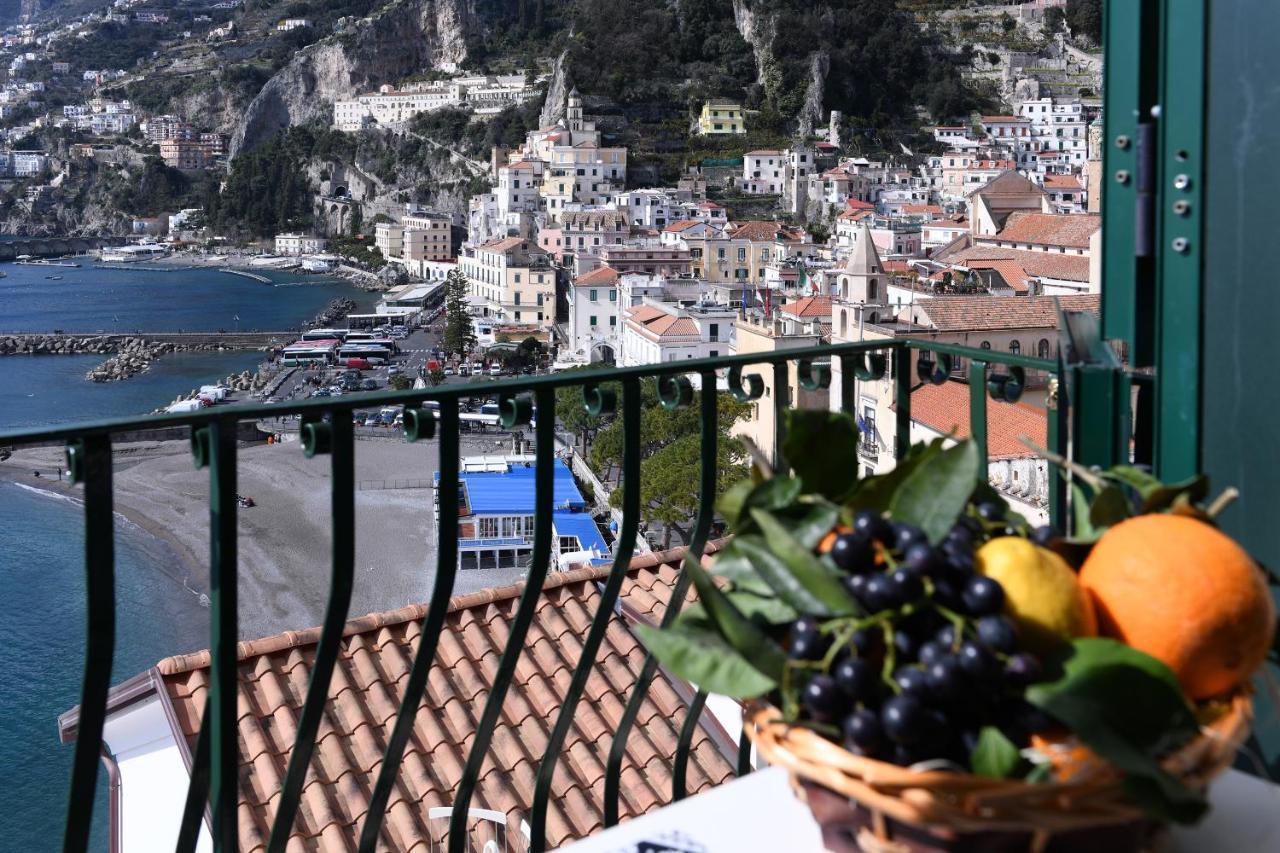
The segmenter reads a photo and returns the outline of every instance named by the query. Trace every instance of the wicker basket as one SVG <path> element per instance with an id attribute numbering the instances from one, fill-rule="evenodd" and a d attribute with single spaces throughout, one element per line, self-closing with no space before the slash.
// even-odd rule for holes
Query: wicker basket
<path id="1" fill-rule="evenodd" d="M 789 770 L 798 796 L 808 804 L 823 832 L 824 843 L 833 852 L 920 853 L 927 851 L 1087 851 L 1101 853 L 1150 849 L 1162 828 L 1124 797 L 1119 775 L 1099 761 L 1067 782 L 1036 784 L 943 771 L 917 771 L 853 754 L 810 730 L 784 724 L 776 707 L 756 702 L 746 708 L 745 728 L 763 760 Z M 1165 769 L 1194 789 L 1203 790 L 1213 777 L 1228 767 L 1247 735 L 1253 714 L 1249 695 L 1240 692 L 1218 718 L 1202 728 L 1202 736 L 1163 761 Z"/>

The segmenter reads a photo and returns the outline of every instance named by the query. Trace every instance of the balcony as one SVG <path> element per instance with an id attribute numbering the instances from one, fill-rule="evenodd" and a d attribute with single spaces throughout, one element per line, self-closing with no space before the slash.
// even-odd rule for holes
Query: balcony
<path id="1" fill-rule="evenodd" d="M 90 636 L 79 708 L 62 719 L 63 738 L 76 744 L 66 848 L 82 850 L 89 832 L 105 734 L 116 732 L 114 717 L 147 688 L 173 708 L 175 737 L 190 750 L 191 768 L 184 806 L 171 816 L 178 849 L 190 850 L 205 836 L 220 850 L 250 849 L 270 838 L 320 844 L 330 830 L 351 847 L 405 849 L 427 837 L 455 852 L 475 846 L 488 825 L 507 826 L 506 837 L 536 851 L 559 845 L 750 771 L 747 744 L 693 685 L 656 676 L 657 664 L 630 633 L 634 622 L 671 623 L 690 589 L 680 563 L 684 550 L 639 555 L 640 383 L 655 379 L 662 407 L 696 409 L 701 427 L 700 497 L 687 548 L 693 556 L 712 552 L 719 394 L 762 402 L 761 372 L 784 376 L 792 361 L 806 390 L 827 388 L 839 360 L 845 400 L 853 401 L 853 383 L 892 377 L 899 405 L 895 427 L 900 449 L 909 446 L 911 383 L 947 381 L 953 358 L 965 357 L 974 386 L 971 434 L 986 449 L 986 395 L 1028 370 L 1057 371 L 1056 363 L 913 340 L 868 342 L 603 370 L 575 371 L 523 379 L 277 404 L 236 406 L 2 435 L 0 446 L 65 442 L 68 473 L 83 491 Z M 430 602 L 348 621 L 355 571 L 353 526 L 355 506 L 353 409 L 403 406 L 406 441 L 435 444 L 441 484 L 460 481 L 460 399 L 497 393 L 502 425 L 532 431 L 536 455 L 534 528 L 525 583 L 455 597 L 459 539 L 441 535 Z M 211 628 L 209 651 L 174 658 L 112 690 L 111 652 L 115 632 L 112 451 L 130 432 L 156 428 L 186 430 L 195 464 L 209 472 Z M 301 451 L 330 461 L 331 587 L 323 627 L 242 644 L 238 623 L 237 428 L 280 415 L 299 415 Z M 589 413 L 611 414 L 623 424 L 622 507 L 611 560 L 551 574 L 554 523 L 555 413 L 564 388 L 579 391 Z M 450 672 L 466 671 L 486 695 L 465 718 L 453 719 Z M 460 511 L 458 488 L 437 490 L 439 530 L 456 530 Z M 1066 485 L 1058 478 L 1051 489 L 1053 518 L 1061 524 Z M 344 776 L 357 781 L 341 794 L 313 780 Z M 369 717 L 383 721 L 367 739 L 354 721 Z M 1066 454 L 1066 433 L 1051 427 L 1050 444 Z M 726 379 L 727 390 L 695 395 L 693 377 L 704 390 Z M 516 728 L 511 715 L 518 706 L 534 714 Z M 260 721 L 244 707 L 278 708 Z M 377 697 L 342 685 L 379 686 Z M 465 628 L 483 613 L 484 633 Z M 405 791 L 422 809 L 405 809 Z M 535 673 L 560 672 L 552 682 Z M 544 657 L 553 648 L 562 665 Z"/>

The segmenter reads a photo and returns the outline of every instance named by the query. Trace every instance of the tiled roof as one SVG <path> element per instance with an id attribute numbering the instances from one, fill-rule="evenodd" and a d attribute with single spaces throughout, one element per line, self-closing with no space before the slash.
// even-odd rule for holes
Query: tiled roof
<path id="1" fill-rule="evenodd" d="M 507 237 L 503 238 L 497 238 L 480 246 L 479 248 L 488 251 L 504 252 L 520 246 L 524 242 L 523 238 L 517 237 Z"/>
<path id="2" fill-rule="evenodd" d="M 698 226 L 704 226 L 708 224 L 700 220 L 683 220 L 672 223 L 664 228 L 664 232 L 677 233 Z"/>
<path id="3" fill-rule="evenodd" d="M 1016 122 L 1029 123 L 1029 119 L 1023 117 L 1004 115 L 981 116 L 981 120 L 983 124 L 996 123 L 1003 123 Z"/>
<path id="4" fill-rule="evenodd" d="M 1091 235 L 1100 229 L 1101 217 L 1095 214 L 1055 214 L 1047 213 L 1015 212 L 1010 214 L 1003 229 L 993 239 L 1001 241 L 1081 248 L 1088 248 Z"/>
<path id="5" fill-rule="evenodd" d="M 347 624 L 289 849 L 353 850 L 419 640 L 426 604 L 365 616 Z M 486 696 L 492 684 L 522 587 L 517 585 L 452 598 L 427 688 L 389 805 L 379 849 L 405 851 L 439 850 L 448 820 L 428 820 L 428 809 L 451 805 Z M 608 566 L 551 574 L 547 579 L 471 805 L 505 813 L 513 827 L 528 819 L 535 777 L 600 596 L 596 582 L 607 576 Z M 240 847 L 246 851 L 263 851 L 277 805 L 320 631 L 311 629 L 239 644 L 238 722 L 241 754 Z M 548 811 L 547 840 L 551 848 L 601 829 L 604 763 L 624 707 L 635 686 L 646 653 L 623 617 L 614 615 L 560 755 Z M 629 740 L 622 771 L 620 809 L 624 817 L 638 815 L 669 802 L 673 758 L 691 690 L 658 677 L 653 682 Z M 157 666 L 190 749 L 209 693 L 208 651 L 166 659 Z M 626 617 L 656 621 L 665 609 L 680 553 L 666 552 L 634 559 L 621 599 Z M 713 786 L 732 776 L 732 743 L 708 714 L 696 734 L 688 770 L 690 794 Z"/>
<path id="6" fill-rule="evenodd" d="M 924 214 L 926 213 L 938 216 L 942 216 L 944 212 L 940 206 L 928 204 L 906 204 L 901 207 L 901 211 L 905 214 Z"/>
<path id="7" fill-rule="evenodd" d="M 710 200 L 699 203 L 696 207 L 699 209 L 705 209 L 710 210 L 723 209 L 723 206 Z"/>
<path id="8" fill-rule="evenodd" d="M 830 318 L 832 311 L 832 299 L 827 296 L 814 296 L 803 298 L 797 301 L 785 304 L 781 309 L 783 313 L 800 318 L 817 317 L 823 317 Z"/>
<path id="9" fill-rule="evenodd" d="M 1036 456 L 1021 440 L 1024 436 L 1042 448 L 1047 445 L 1047 418 L 1044 412 L 1026 403 L 1010 403 L 988 399 L 987 404 L 987 435 L 989 460 L 1002 460 Z M 925 383 L 911 390 L 911 416 L 913 420 L 942 435 L 953 435 L 958 441 L 970 436 L 970 386 L 954 381 L 949 381 L 937 386 Z"/>
<path id="10" fill-rule="evenodd" d="M 846 200 L 845 207 L 847 211 L 873 211 L 875 208 L 874 204 L 856 199 L 850 198 Z"/>
<path id="11" fill-rule="evenodd" d="M 975 195 L 992 196 L 1044 193 L 1043 189 L 1037 186 L 1016 171 L 1010 170 L 1004 172 L 967 194 L 970 197 Z"/>
<path id="12" fill-rule="evenodd" d="M 732 239 L 744 239 L 757 242 L 774 240 L 781 236 L 785 240 L 796 240 L 803 239 L 803 230 L 775 221 L 757 221 L 738 222 L 728 236 Z"/>
<path id="13" fill-rule="evenodd" d="M 1052 189 L 1063 189 L 1078 190 L 1083 188 L 1078 177 L 1074 175 L 1059 175 L 1051 174 L 1044 177 L 1044 187 Z"/>
<path id="14" fill-rule="evenodd" d="M 846 209 L 839 214 L 837 218 L 841 220 L 850 221 L 859 221 L 866 218 L 874 216 L 873 210 L 852 210 Z"/>
<path id="15" fill-rule="evenodd" d="M 575 285 L 599 285 L 612 284 L 616 283 L 619 277 L 619 272 L 611 267 L 605 266 L 601 266 L 576 278 L 574 282 Z"/>
<path id="16" fill-rule="evenodd" d="M 1032 329 L 1055 329 L 1058 324 L 1057 301 L 1065 311 L 1088 311 L 1095 314 L 1100 313 L 1100 297 L 1097 293 L 1065 296 L 1014 296 L 1006 297 L 984 296 L 960 296 L 938 297 L 917 303 L 916 310 L 925 314 L 939 332 Z"/>
<path id="17" fill-rule="evenodd" d="M 1026 272 L 1020 263 L 1013 259 L 997 259 L 993 260 L 981 259 L 975 259 L 965 265 L 971 270 L 993 270 L 999 273 L 1006 283 L 1017 293 L 1026 293 L 1029 289 Z"/>
<path id="18" fill-rule="evenodd" d="M 951 252 L 935 254 L 935 259 L 948 263 L 967 265 L 979 260 L 1016 260 L 1030 276 L 1084 283 L 1089 281 L 1090 257 L 1083 255 L 1070 255 L 1054 252 L 1004 248 L 985 244 L 977 244 Z"/>

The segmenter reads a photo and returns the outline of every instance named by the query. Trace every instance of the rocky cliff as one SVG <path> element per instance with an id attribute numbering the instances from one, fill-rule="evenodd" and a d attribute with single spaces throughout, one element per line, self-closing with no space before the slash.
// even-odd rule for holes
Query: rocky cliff
<path id="1" fill-rule="evenodd" d="M 462 66 L 467 58 L 467 39 L 482 32 L 485 27 L 476 11 L 477 0 L 399 0 L 382 8 L 373 16 L 354 24 L 348 32 L 327 38 L 300 51 L 298 55 L 268 81 L 249 106 L 232 137 L 230 155 L 251 149 L 283 128 L 316 119 L 329 119 L 334 101 L 428 69 Z"/>

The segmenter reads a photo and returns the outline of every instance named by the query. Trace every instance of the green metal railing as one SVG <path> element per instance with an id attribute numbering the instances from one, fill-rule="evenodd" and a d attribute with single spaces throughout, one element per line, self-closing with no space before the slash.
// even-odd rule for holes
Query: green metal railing
<path id="1" fill-rule="evenodd" d="M 98 422 L 0 435 L 0 446 L 65 440 L 71 480 L 84 486 L 88 639 L 64 851 L 87 850 L 110 677 L 115 625 L 111 458 L 113 434 L 157 427 L 189 426 L 196 465 L 210 471 L 211 688 L 197 741 L 178 850 L 194 851 L 202 820 L 208 819 L 215 851 L 236 850 L 239 761 L 236 726 L 237 666 L 236 424 L 241 421 L 295 414 L 302 416 L 302 447 L 307 456 L 328 455 L 331 461 L 332 567 L 330 594 L 310 682 L 268 846 L 269 851 L 283 851 L 295 821 L 352 594 L 354 550 L 354 410 L 388 404 L 404 405 L 407 441 L 438 440 L 440 461 L 438 564 L 420 642 L 358 840 L 361 852 L 377 848 L 388 802 L 435 656 L 457 570 L 457 543 L 459 455 L 459 403 L 463 398 L 499 396 L 502 425 L 509 428 L 534 422 L 537 468 L 533 560 L 452 806 L 448 849 L 459 852 L 466 844 L 469 805 L 550 566 L 556 390 L 580 386 L 588 413 L 620 417 L 625 438 L 621 480 L 623 517 L 612 565 L 537 775 L 529 821 L 533 850 L 545 850 L 547 808 L 557 761 L 614 610 L 635 545 L 640 517 L 641 380 L 656 379 L 660 403 L 671 410 L 697 404 L 701 423 L 700 499 L 689 548 L 694 558 L 702 557 L 712 524 L 717 483 L 718 393 L 727 393 L 741 401 L 762 400 L 764 371 L 772 371 L 775 390 L 785 388 L 792 361 L 802 389 L 829 388 L 838 361 L 843 406 L 855 410 L 857 382 L 892 381 L 896 396 L 895 451 L 900 457 L 910 444 L 911 392 L 914 382 L 946 383 L 964 358 L 970 387 L 970 434 L 986 455 L 988 398 L 1015 402 L 1026 386 L 1029 372 L 1061 376 L 1065 370 L 1059 362 L 914 339 L 874 341 L 602 370 L 575 371 L 515 380 L 279 404 L 216 408 L 200 412 Z M 619 820 L 620 778 L 626 745 L 659 664 L 648 654 L 611 745 L 602 795 L 606 826 Z M 706 694 L 698 691 L 682 724 L 673 769 L 672 801 L 685 796 L 688 758 Z M 1070 457 L 1066 395 L 1060 390 L 1049 399 L 1049 445 L 1055 452 Z M 681 572 L 662 622 L 674 620 L 688 591 L 689 576 Z M 1055 525 L 1064 518 L 1065 483 L 1053 474 L 1050 509 Z M 749 771 L 749 742 L 740 737 L 737 772 Z M 777 415 L 789 405 L 787 393 L 772 394 Z M 696 396 L 690 376 L 699 376 L 702 392 Z M 722 376 L 728 390 L 716 390 Z"/>

